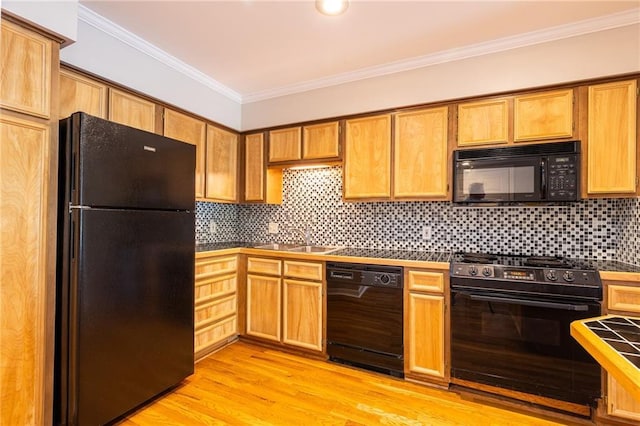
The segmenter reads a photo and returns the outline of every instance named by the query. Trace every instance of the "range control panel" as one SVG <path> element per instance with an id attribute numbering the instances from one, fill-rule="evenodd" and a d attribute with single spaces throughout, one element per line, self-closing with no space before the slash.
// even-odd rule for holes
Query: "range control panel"
<path id="1" fill-rule="evenodd" d="M 511 267 L 499 265 L 473 264 L 462 263 L 452 265 L 451 271 L 452 276 L 490 280 L 494 279 L 527 282 L 534 282 L 585 285 L 598 285 L 600 281 L 597 271 L 574 270 L 545 268 L 521 267 Z"/>

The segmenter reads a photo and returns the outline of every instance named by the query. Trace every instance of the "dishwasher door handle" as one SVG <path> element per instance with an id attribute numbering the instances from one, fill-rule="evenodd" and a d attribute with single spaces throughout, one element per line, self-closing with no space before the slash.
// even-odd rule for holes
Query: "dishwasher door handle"
<path id="1" fill-rule="evenodd" d="M 574 311 L 588 311 L 589 306 L 585 304 L 576 304 L 553 302 L 515 298 L 494 296 L 488 296 L 471 294 L 467 294 L 471 300 L 493 302 L 514 304 L 528 306 L 552 309 Z"/>

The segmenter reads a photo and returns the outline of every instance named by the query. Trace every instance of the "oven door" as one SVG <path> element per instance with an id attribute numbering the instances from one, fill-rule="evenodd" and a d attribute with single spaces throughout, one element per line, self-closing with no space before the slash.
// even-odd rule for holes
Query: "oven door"
<path id="1" fill-rule="evenodd" d="M 570 322 L 600 315 L 600 304 L 596 302 L 579 302 L 575 303 L 537 298 L 520 299 L 516 297 L 492 292 L 465 291 L 451 291 L 451 333 L 452 378 L 467 382 L 477 383 L 579 404 L 594 406 L 596 398 L 600 397 L 600 366 L 570 335 Z"/>
<path id="2" fill-rule="evenodd" d="M 534 157 L 458 160 L 455 165 L 454 186 L 454 202 L 465 203 L 487 203 L 540 201 L 544 199 L 544 162 L 543 157 Z"/>

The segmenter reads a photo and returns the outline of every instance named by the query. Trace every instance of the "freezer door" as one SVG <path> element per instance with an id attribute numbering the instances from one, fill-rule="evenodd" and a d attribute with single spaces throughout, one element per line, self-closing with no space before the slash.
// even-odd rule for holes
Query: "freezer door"
<path id="1" fill-rule="evenodd" d="M 87 209 L 76 213 L 79 233 L 74 245 L 69 299 L 69 402 L 68 411 L 70 424 L 103 424 L 121 415 L 184 379 L 194 372 L 194 217 L 193 213 L 178 212 Z"/>
<path id="2" fill-rule="evenodd" d="M 194 210 L 195 198 L 195 146 L 81 113 L 71 115 L 71 126 L 67 125 L 60 128 L 72 133 L 61 138 L 61 143 L 68 143 L 73 151 L 70 161 L 73 172 L 69 177 L 72 190 L 71 203 L 77 205 L 100 207 L 179 210 Z"/>

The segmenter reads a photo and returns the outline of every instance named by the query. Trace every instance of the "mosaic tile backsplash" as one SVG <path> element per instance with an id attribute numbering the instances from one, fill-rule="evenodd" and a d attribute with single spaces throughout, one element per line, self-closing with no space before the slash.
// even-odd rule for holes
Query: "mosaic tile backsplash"
<path id="1" fill-rule="evenodd" d="M 560 206 L 514 207 L 457 207 L 448 202 L 408 202 L 346 203 L 342 201 L 342 170 L 339 166 L 325 169 L 285 170 L 283 178 L 283 205 L 237 205 L 196 203 L 196 234 L 198 243 L 222 241 L 301 242 L 301 235 L 292 229 L 310 230 L 312 244 L 389 249 L 401 249 L 435 251 L 476 251 L 530 255 L 561 255 L 571 257 L 621 261 L 638 265 L 640 261 L 640 199 L 606 199 L 588 200 Z M 268 222 L 277 222 L 280 231 L 276 234 L 268 234 Z M 210 221 L 216 222 L 215 233 L 211 233 Z"/>

